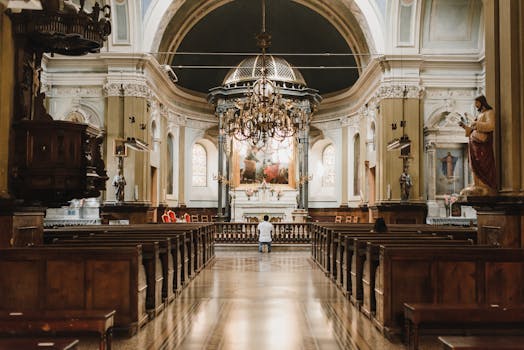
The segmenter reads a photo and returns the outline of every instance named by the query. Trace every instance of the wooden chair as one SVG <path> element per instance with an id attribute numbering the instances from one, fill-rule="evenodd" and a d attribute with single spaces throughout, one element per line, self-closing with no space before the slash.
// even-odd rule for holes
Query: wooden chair
<path id="1" fill-rule="evenodd" d="M 208 215 L 201 215 L 201 222 L 203 222 L 208 223 L 209 221 Z"/>
<path id="2" fill-rule="evenodd" d="M 336 217 L 335 215 L 335 223 L 342 223 L 342 216 L 337 215 Z"/>
<path id="3" fill-rule="evenodd" d="M 358 223 L 360 222 L 360 218 L 359 216 L 355 216 L 354 215 L 353 220 L 352 222 L 354 223 Z"/>
<path id="4" fill-rule="evenodd" d="M 346 216 L 345 223 L 352 223 L 353 221 L 353 217 L 351 216 Z"/>
<path id="5" fill-rule="evenodd" d="M 199 219 L 198 214 L 194 215 L 191 215 L 191 222 L 200 222 Z"/>

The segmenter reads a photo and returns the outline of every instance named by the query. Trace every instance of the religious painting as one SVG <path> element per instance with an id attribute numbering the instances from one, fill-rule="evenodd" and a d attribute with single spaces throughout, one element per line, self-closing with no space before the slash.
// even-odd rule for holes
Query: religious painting
<path id="1" fill-rule="evenodd" d="M 293 158 L 293 138 L 288 138 L 283 141 L 270 140 L 266 145 L 261 147 L 253 146 L 246 142 L 238 143 L 240 180 L 240 184 L 246 184 L 261 183 L 264 181 L 269 184 L 289 184 L 289 180 L 290 164 Z"/>
<path id="2" fill-rule="evenodd" d="M 464 180 L 464 150 L 461 148 L 437 148 L 436 157 L 436 194 L 439 195 L 458 193 L 465 187 Z"/>

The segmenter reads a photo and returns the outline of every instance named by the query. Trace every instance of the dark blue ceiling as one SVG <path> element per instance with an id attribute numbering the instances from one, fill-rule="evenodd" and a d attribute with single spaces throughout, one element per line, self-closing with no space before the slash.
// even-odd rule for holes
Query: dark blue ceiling
<path id="1" fill-rule="evenodd" d="M 342 36 L 325 18 L 308 8 L 290 0 L 271 0 L 266 3 L 267 30 L 272 36 L 272 45 L 268 53 L 353 53 Z M 216 9 L 199 21 L 187 34 L 178 48 L 178 52 L 241 52 L 258 53 L 255 37 L 261 30 L 261 0 L 237 0 Z M 352 86 L 358 78 L 358 69 L 300 69 L 309 87 L 316 89 L 322 94 L 330 93 Z M 209 89 L 221 85 L 228 69 L 174 69 L 179 79 L 178 85 L 188 89 L 206 93 Z M 294 66 L 347 66 L 356 67 L 354 56 L 282 56 Z M 174 55 L 173 66 L 186 65 L 236 66 L 245 56 L 200 56 Z"/>

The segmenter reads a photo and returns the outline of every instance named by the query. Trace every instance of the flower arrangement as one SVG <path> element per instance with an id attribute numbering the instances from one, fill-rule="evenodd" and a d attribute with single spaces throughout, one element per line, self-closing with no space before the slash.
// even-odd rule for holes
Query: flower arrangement
<path id="1" fill-rule="evenodd" d="M 446 214 L 449 216 L 453 215 L 452 214 L 452 209 L 453 205 L 458 199 L 458 198 L 456 194 L 447 195 L 447 193 L 444 197 L 444 205 L 446 210 Z"/>

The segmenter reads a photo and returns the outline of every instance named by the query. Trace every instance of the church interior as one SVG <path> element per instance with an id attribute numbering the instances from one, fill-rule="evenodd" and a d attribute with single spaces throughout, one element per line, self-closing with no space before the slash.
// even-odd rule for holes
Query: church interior
<path id="1" fill-rule="evenodd" d="M 524 349 L 524 145 L 524 0 L 0 0 L 0 272 L 0 349 L 479 349 Z M 261 240 L 265 227 L 271 227 L 271 243 Z"/>

